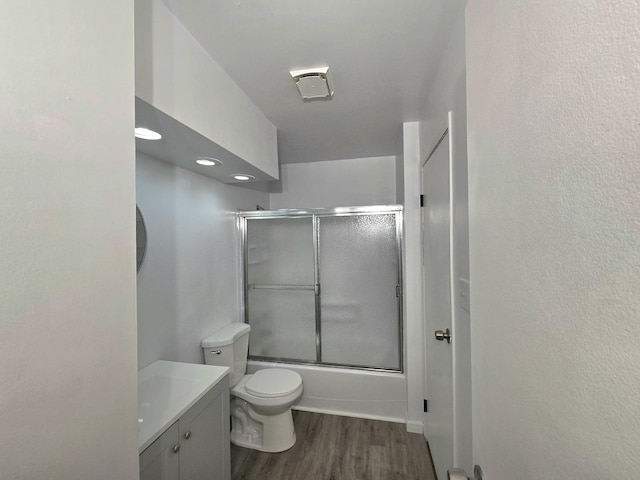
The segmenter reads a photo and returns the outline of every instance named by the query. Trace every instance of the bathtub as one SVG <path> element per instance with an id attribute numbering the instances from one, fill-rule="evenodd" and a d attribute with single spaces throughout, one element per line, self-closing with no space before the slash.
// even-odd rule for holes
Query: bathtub
<path id="1" fill-rule="evenodd" d="M 401 373 L 383 372 L 309 365 L 299 365 L 284 363 L 248 360 L 247 373 L 252 373 L 265 368 L 284 368 L 298 372 L 303 378 L 303 396 L 293 409 L 299 410 L 381 420 L 402 423 L 406 422 L 407 401 L 406 396 L 406 376 Z"/>

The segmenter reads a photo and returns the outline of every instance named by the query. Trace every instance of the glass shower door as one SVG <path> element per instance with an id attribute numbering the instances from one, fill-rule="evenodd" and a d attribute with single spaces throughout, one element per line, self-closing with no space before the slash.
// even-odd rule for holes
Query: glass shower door
<path id="1" fill-rule="evenodd" d="M 313 217 L 293 218 L 247 218 L 246 223 L 246 315 L 251 328 L 249 353 L 251 357 L 316 362 L 316 300 L 313 225 Z"/>
<path id="2" fill-rule="evenodd" d="M 398 230 L 400 226 L 398 217 L 394 214 L 360 214 L 347 216 L 320 216 L 318 228 L 319 234 L 319 262 L 321 329 L 322 363 L 401 370 L 400 325 L 399 319 L 400 285 L 399 244 Z"/>

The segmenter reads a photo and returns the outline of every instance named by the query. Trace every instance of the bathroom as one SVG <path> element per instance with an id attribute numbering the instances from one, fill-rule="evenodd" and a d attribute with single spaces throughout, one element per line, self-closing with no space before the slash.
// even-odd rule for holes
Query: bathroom
<path id="1" fill-rule="evenodd" d="M 351 145 L 349 157 L 336 157 L 334 151 L 326 147 L 315 152 L 312 162 L 298 162 L 300 151 L 279 142 L 276 168 L 269 162 L 275 157 L 267 122 L 247 117 L 253 106 L 247 106 L 239 117 L 233 109 L 222 110 L 236 131 L 232 133 L 208 129 L 213 120 L 198 117 L 195 105 L 190 111 L 172 99 L 176 88 L 198 77 L 198 70 L 174 71 L 169 85 L 159 78 L 150 83 L 148 75 L 183 49 L 204 65 L 212 59 L 199 57 L 188 30 L 198 38 L 198 24 L 174 1 L 170 11 L 160 2 L 137 2 L 136 32 L 137 112 L 138 126 L 157 127 L 168 143 L 175 141 L 184 146 L 179 156 L 155 148 L 153 140 L 136 140 L 136 201 L 145 221 L 149 245 L 137 278 L 138 366 L 142 369 L 158 359 L 202 364 L 201 340 L 229 323 L 245 321 L 244 255 L 238 226 L 239 214 L 264 209 L 329 209 L 349 207 L 400 206 L 398 243 L 397 280 L 392 283 L 395 314 L 388 319 L 397 331 L 378 335 L 360 331 L 350 338 L 350 346 L 360 343 L 365 351 L 383 351 L 378 342 L 385 340 L 395 352 L 396 361 L 386 368 L 361 369 L 286 365 L 302 374 L 305 393 L 295 409 L 387 421 L 402 425 L 407 432 L 423 434 L 423 400 L 424 378 L 421 307 L 415 291 L 421 271 L 414 259 L 419 254 L 419 209 L 413 168 L 418 150 L 411 141 L 403 147 L 402 137 L 414 135 L 425 151 L 447 121 L 447 110 L 456 109 L 455 128 L 463 139 L 464 107 L 460 93 L 465 83 L 454 84 L 457 92 L 450 89 L 447 69 L 453 66 L 457 78 L 463 80 L 463 31 L 462 10 L 448 21 L 451 29 L 444 37 L 453 51 L 441 68 L 442 73 L 431 99 L 430 122 L 399 124 L 393 127 L 394 147 Z M 226 157 L 200 152 L 176 138 L 170 127 L 179 129 L 185 138 L 191 134 L 154 110 L 153 105 L 181 119 L 181 124 L 200 125 L 199 132 L 211 132 Z M 225 178 L 219 171 L 238 159 L 229 152 L 243 152 L 244 159 L 259 158 L 261 170 L 243 171 L 257 177 L 255 182 L 242 183 Z M 456 182 L 454 194 L 460 212 L 466 208 L 466 160 L 461 143 L 453 166 Z M 336 100 L 302 103 L 291 78 L 283 88 L 286 100 L 312 113 L 340 101 L 338 85 L 343 76 L 336 75 Z M 239 103 L 247 100 L 221 74 L 216 86 Z M 220 158 L 222 166 L 196 166 L 197 155 Z M 465 250 L 464 217 L 456 215 L 461 235 L 456 240 L 459 251 Z M 204 98 L 217 98 L 221 93 L 196 80 Z M 262 132 L 254 138 L 243 138 L 240 126 L 251 121 L 253 131 Z M 462 441 L 459 454 L 465 467 L 471 467 L 468 446 Z M 459 420 L 460 438 L 469 430 L 470 411 Z M 460 256 L 456 268 L 459 277 L 468 277 L 465 256 Z M 163 31 L 175 36 L 173 50 L 164 49 Z M 268 365 L 250 360 L 249 372 Z M 447 92 L 451 100 L 439 100 L 441 92 Z M 282 323 L 293 323 L 299 319 L 282 318 Z M 149 21 L 150 11 L 160 26 Z M 254 347 L 260 338 L 251 337 Z M 277 173 L 279 181 L 269 180 Z M 185 24 L 177 24 L 174 15 Z M 267 152 L 256 157 L 255 151 Z"/>
<path id="2" fill-rule="evenodd" d="M 223 184 L 217 181 L 179 168 L 138 151 L 136 162 L 137 204 L 144 218 L 148 245 L 142 266 L 138 273 L 138 345 L 139 367 L 143 368 L 159 358 L 202 364 L 201 340 L 230 322 L 244 321 L 243 316 L 240 233 L 237 227 L 237 211 L 250 210 L 276 203 L 283 208 L 294 208 L 294 205 L 284 205 L 280 199 L 288 194 L 270 194 L 244 186 Z M 346 183 L 329 180 L 322 186 L 326 196 L 318 204 L 306 203 L 307 208 L 357 206 L 367 205 L 362 201 L 373 199 L 373 205 L 397 205 L 395 187 L 396 157 L 379 157 L 314 163 L 315 175 L 311 176 L 317 186 L 322 176 L 318 173 L 322 168 L 331 177 L 349 179 L 348 175 L 342 176 L 341 172 L 358 173 L 365 187 L 361 192 Z M 330 382 L 328 389 L 335 385 L 334 402 L 325 408 L 345 410 L 352 402 L 358 401 L 361 415 L 374 415 L 377 407 L 378 416 L 396 421 L 404 421 L 406 406 L 405 380 L 399 376 L 381 372 L 376 383 L 366 382 L 371 374 L 359 379 L 363 391 L 361 397 L 339 400 L 338 391 L 343 391 L 343 382 Z M 375 403 L 380 404 L 384 399 L 386 408 L 375 405 L 363 410 L 363 403 L 370 399 L 375 385 L 386 380 L 390 389 L 385 398 L 381 392 Z M 298 192 L 287 192 L 298 195 L 306 190 L 307 185 L 297 184 Z M 309 167 L 299 163 L 284 169 L 304 169 Z M 342 374 L 353 377 L 354 373 L 346 371 Z M 378 185 L 377 191 L 368 185 Z M 333 374 L 330 369 L 324 376 Z"/>
<path id="3" fill-rule="evenodd" d="M 237 211 L 254 210 L 257 205 L 268 208 L 286 194 L 272 194 L 242 186 L 225 184 L 156 159 L 138 151 L 136 161 L 136 180 L 137 204 L 144 218 L 147 238 L 146 254 L 138 275 L 138 345 L 139 367 L 143 368 L 158 359 L 192 363 L 203 363 L 202 340 L 229 323 L 243 321 L 241 258 Z M 402 373 L 366 371 L 336 368 L 306 367 L 303 373 L 305 397 L 296 408 L 405 423 L 406 419 L 406 380 Z M 340 177 L 342 171 L 358 172 L 365 185 L 381 185 L 376 192 L 370 186 L 361 191 L 333 181 L 325 183 L 327 195 L 320 204 L 305 204 L 311 208 L 321 206 L 328 207 L 363 204 L 364 199 L 373 199 L 376 205 L 396 205 L 395 177 L 396 157 L 317 162 L 313 167 L 315 171 L 325 169 L 326 175 Z M 298 191 L 286 193 L 300 195 L 309 185 L 297 185 Z M 283 169 L 295 169 L 306 165 L 291 165 Z M 282 319 L 283 323 L 296 323 L 291 319 Z M 316 183 L 323 175 L 313 175 Z"/>
<path id="4" fill-rule="evenodd" d="M 477 461 L 491 479 L 578 478 L 632 478 L 637 470 L 639 374 L 637 234 L 638 188 L 637 104 L 637 2 L 506 2 L 470 2 L 456 14 L 440 58 L 423 60 L 434 68 L 426 98 L 408 98 L 421 105 L 420 115 L 405 119 L 395 134 L 403 142 L 399 151 L 345 155 L 324 160 L 377 158 L 386 172 L 396 167 L 375 190 L 404 205 L 403 325 L 406 410 L 403 429 L 421 432 L 425 394 L 420 269 L 419 166 L 447 125 L 447 112 L 452 112 L 453 150 L 469 152 L 469 250 L 454 244 L 458 260 L 471 266 L 455 273 L 470 280 L 474 327 L 468 339 L 454 333 L 453 350 L 462 341 L 471 341 L 473 365 L 473 395 L 456 395 L 458 413 L 473 410 L 473 433 L 466 422 L 458 422 L 457 453 L 468 473 Z M 5 74 L 0 79 L 3 179 L 0 234 L 0 382 L 0 477 L 11 480 L 139 478 L 137 403 L 138 368 L 158 358 L 201 363 L 197 342 L 229 318 L 242 319 L 240 260 L 222 248 L 236 249 L 235 211 L 279 207 L 277 197 L 295 187 L 286 181 L 317 167 L 293 163 L 274 169 L 275 142 L 252 160 L 272 179 L 279 175 L 284 185 L 231 186 L 139 153 L 136 164 L 135 126 L 136 68 L 147 60 L 137 52 L 133 1 L 85 2 L 62 0 L 55 2 L 8 2 L 3 12 L 0 50 Z M 148 261 L 136 276 L 134 204 L 148 220 Z M 176 72 L 159 69 L 152 90 L 166 97 L 165 110 L 189 97 L 190 89 L 166 90 Z M 454 205 L 466 205 L 466 169 L 453 162 Z M 339 178 L 327 178 L 337 190 L 353 193 L 360 183 L 352 178 L 342 190 Z M 348 196 L 335 204 L 376 204 L 379 199 Z M 287 69 L 283 69 L 283 85 L 300 101 Z M 303 185 L 309 205 L 322 205 L 309 184 Z M 467 210 L 456 208 L 454 219 L 466 224 Z M 369 181 L 379 176 L 356 167 L 356 173 Z M 217 126 L 230 140 L 237 129 Z M 464 377 L 456 376 L 456 388 L 467 385 Z M 216 302 L 201 299 L 205 288 Z M 318 157 L 317 168 L 333 166 Z M 168 41 L 165 53 L 180 47 Z M 154 267 L 157 278 L 144 277 Z"/>
<path id="5" fill-rule="evenodd" d="M 10 85 L 5 109 L 28 123 L 11 122 L 7 157 L 23 158 L 28 167 L 8 171 L 7 208 L 28 213 L 26 225 L 12 227 L 13 212 L 4 216 L 11 241 L 2 245 L 10 264 L 3 271 L 15 273 L 3 292 L 8 317 L 21 321 L 3 325 L 3 364 L 16 384 L 2 398 L 7 429 L 14 441 L 4 443 L 2 476 L 9 478 L 42 478 L 49 470 L 54 478 L 90 478 L 89 472 L 126 479 L 138 472 L 137 372 L 159 359 L 202 364 L 201 340 L 228 323 L 243 321 L 242 268 L 237 225 L 237 212 L 294 207 L 321 208 L 403 204 L 404 228 L 402 240 L 402 309 L 394 342 L 399 348 L 394 372 L 326 368 L 316 381 L 308 380 L 308 409 L 386 420 L 414 433 L 422 433 L 423 399 L 422 330 L 419 286 L 419 190 L 415 174 L 422 145 L 432 141 L 455 102 L 439 103 L 433 110 L 433 125 L 403 121 L 401 114 L 386 134 L 367 142 L 347 138 L 352 148 L 342 156 L 315 153 L 314 163 L 278 163 L 288 146 L 278 144 L 276 128 L 185 30 L 162 0 L 140 0 L 79 9 L 71 2 L 30 12 L 18 5 L 12 8 L 14 24 L 6 34 L 25 39 L 10 57 L 30 81 Z M 172 134 L 190 141 L 170 159 L 161 152 L 147 152 L 131 135 L 147 104 L 154 105 L 150 120 L 158 123 L 164 137 L 160 145 L 172 145 Z M 448 26 L 454 28 L 427 60 L 434 66 L 447 41 L 457 53 L 451 57 L 458 78 L 462 77 L 463 6 L 461 1 Z M 281 86 L 297 108 L 333 108 L 349 90 L 335 63 L 336 99 L 303 103 L 287 68 Z M 238 166 L 223 179 L 192 162 L 201 141 L 219 151 L 225 167 Z M 138 205 L 146 227 L 147 249 L 139 273 L 128 260 L 136 257 L 134 205 Z M 250 173 L 257 182 L 230 185 L 231 173 Z M 348 397 L 342 385 L 358 375 L 358 397 Z M 447 91 L 450 82 L 443 72 L 438 89 Z M 41 132 L 36 139 L 24 134 L 25 129 Z M 16 97 L 33 98 L 33 103 L 17 103 Z M 52 441 L 53 432 L 60 432 L 62 443 Z M 38 402 L 48 398 L 47 410 Z M 35 167 L 43 155 L 49 160 Z M 34 448 L 40 462 L 32 460 Z M 26 434 L 37 430 L 37 439 Z M 337 136 L 327 141 L 337 145 Z"/>

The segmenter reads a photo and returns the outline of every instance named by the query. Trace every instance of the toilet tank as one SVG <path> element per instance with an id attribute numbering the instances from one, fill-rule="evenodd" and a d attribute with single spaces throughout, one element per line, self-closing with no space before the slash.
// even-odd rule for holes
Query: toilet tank
<path id="1" fill-rule="evenodd" d="M 230 385 L 233 386 L 237 384 L 244 375 L 246 371 L 250 325 L 243 323 L 231 323 L 202 340 L 201 345 L 203 349 L 205 364 L 211 365 L 226 366 L 230 368 Z"/>

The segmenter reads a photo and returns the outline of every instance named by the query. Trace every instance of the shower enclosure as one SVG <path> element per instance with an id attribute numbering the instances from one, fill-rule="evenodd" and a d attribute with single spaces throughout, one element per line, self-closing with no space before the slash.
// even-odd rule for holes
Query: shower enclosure
<path id="1" fill-rule="evenodd" d="M 245 319 L 251 328 L 249 359 L 402 372 L 402 313 L 401 256 L 402 206 L 379 206 L 326 209 L 258 211 L 240 213 L 244 255 L 244 297 Z"/>

